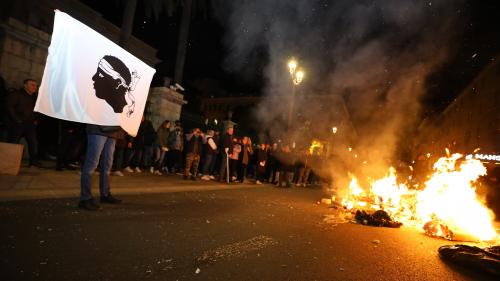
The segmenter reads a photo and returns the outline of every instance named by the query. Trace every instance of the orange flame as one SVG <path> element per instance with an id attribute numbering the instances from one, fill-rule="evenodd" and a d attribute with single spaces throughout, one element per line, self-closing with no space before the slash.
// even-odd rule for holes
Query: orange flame
<path id="1" fill-rule="evenodd" d="M 316 149 L 317 154 L 320 154 L 323 149 L 323 145 L 320 141 L 314 140 L 313 139 L 311 146 L 309 148 L 309 153 L 312 155 L 315 151 Z"/>
<path id="2" fill-rule="evenodd" d="M 426 183 L 423 190 L 410 189 L 406 184 L 398 183 L 395 169 L 391 167 L 387 176 L 371 182 L 367 193 L 359 184 L 357 180 L 352 174 L 347 196 L 343 198 L 341 203 L 345 208 L 350 210 L 358 208 L 378 210 L 384 210 L 390 214 L 392 218 L 408 226 L 413 226 L 421 228 L 425 225 L 437 231 L 432 235 L 439 235 L 448 237 L 454 233 L 477 240 L 486 241 L 492 240 L 498 237 L 493 224 L 493 214 L 476 196 L 474 184 L 478 177 L 486 174 L 486 169 L 479 160 L 471 159 L 463 159 L 461 154 L 454 154 L 447 157 L 440 158 L 434 165 L 434 172 Z M 463 160 L 458 165 L 457 160 Z M 446 235 L 442 231 L 446 229 Z"/>

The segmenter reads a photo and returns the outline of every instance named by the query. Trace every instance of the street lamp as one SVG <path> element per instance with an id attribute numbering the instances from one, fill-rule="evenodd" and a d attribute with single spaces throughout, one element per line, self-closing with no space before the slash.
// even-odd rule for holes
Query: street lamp
<path id="1" fill-rule="evenodd" d="M 290 131 L 291 127 L 293 113 L 295 98 L 296 85 L 297 87 L 302 81 L 305 75 L 304 71 L 296 68 L 298 68 L 298 64 L 296 60 L 293 58 L 288 62 L 288 66 L 291 77 L 293 83 L 292 88 L 292 95 L 288 114 L 287 127 L 288 131 Z"/>

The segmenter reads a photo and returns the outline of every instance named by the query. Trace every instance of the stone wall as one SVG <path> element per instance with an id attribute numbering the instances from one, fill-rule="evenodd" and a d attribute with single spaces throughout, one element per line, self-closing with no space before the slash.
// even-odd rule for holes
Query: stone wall
<path id="1" fill-rule="evenodd" d="M 428 120 L 421 125 L 419 129 L 419 136 L 416 147 L 421 146 L 420 150 L 432 152 L 433 150 L 442 153 L 445 147 L 451 148 L 453 152 L 470 153 L 477 148 L 481 149 L 482 153 L 496 153 L 500 152 L 500 117 L 499 113 L 500 107 L 500 82 L 498 78 L 500 75 L 500 54 L 486 67 L 439 117 L 433 120 Z"/>
<path id="2" fill-rule="evenodd" d="M 148 98 L 148 106 L 146 114 L 146 118 L 150 120 L 153 124 L 153 128 L 157 129 L 164 120 L 170 120 L 172 123 L 176 120 L 180 120 L 182 105 L 188 103 L 183 99 L 183 95 L 169 88 L 165 87 L 156 87 L 151 89 Z"/>
<path id="3" fill-rule="evenodd" d="M 23 79 L 32 78 L 40 82 L 42 77 L 46 60 L 48 53 L 48 48 L 50 41 L 50 35 L 10 17 L 6 22 L 1 25 L 2 35 L 0 38 L 0 74 L 5 80 L 7 88 L 21 88 Z"/>

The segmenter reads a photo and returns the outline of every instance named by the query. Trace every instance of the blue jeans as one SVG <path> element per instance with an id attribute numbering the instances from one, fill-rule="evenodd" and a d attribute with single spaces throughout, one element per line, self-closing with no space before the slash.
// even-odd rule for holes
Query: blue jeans
<path id="1" fill-rule="evenodd" d="M 151 166 L 151 164 L 153 156 L 153 146 L 151 145 L 145 145 L 143 149 L 143 153 L 142 166 L 145 168 L 147 168 Z"/>
<path id="2" fill-rule="evenodd" d="M 217 155 L 210 153 L 206 153 L 205 156 L 205 160 L 202 171 L 203 175 L 210 175 L 211 173 L 211 171 L 212 163 L 215 162 L 215 156 Z"/>
<path id="3" fill-rule="evenodd" d="M 99 189 L 101 196 L 108 196 L 110 192 L 109 177 L 110 172 L 113 162 L 113 157 L 116 140 L 106 136 L 90 134 L 86 137 L 88 141 L 85 161 L 81 171 L 81 191 L 80 200 L 87 200 L 92 198 L 91 189 L 92 179 L 92 175 L 100 161 Z"/>
<path id="4" fill-rule="evenodd" d="M 156 146 L 155 149 L 154 166 L 155 170 L 161 171 L 159 170 L 161 170 L 164 159 L 165 156 L 167 151 L 162 150 L 161 147 L 162 146 Z"/>

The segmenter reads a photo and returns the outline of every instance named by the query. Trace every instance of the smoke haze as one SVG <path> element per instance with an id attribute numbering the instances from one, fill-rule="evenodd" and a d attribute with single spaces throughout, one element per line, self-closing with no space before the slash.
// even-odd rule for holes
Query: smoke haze
<path id="1" fill-rule="evenodd" d="M 420 100 L 426 92 L 426 78 L 444 63 L 453 50 L 453 40 L 458 34 L 456 26 L 461 15 L 462 1 L 445 0 L 437 1 L 380 0 L 364 1 L 257 0 L 253 1 L 226 1 L 218 6 L 219 17 L 228 28 L 224 42 L 228 52 L 225 65 L 229 71 L 240 71 L 252 77 L 259 62 L 265 61 L 264 75 L 266 82 L 263 100 L 254 113 L 260 128 L 268 131 L 273 139 L 286 139 L 308 143 L 312 137 L 333 142 L 335 155 L 342 161 L 334 161 L 329 168 L 340 185 L 345 185 L 347 171 L 362 173 L 375 178 L 388 170 L 389 161 L 398 159 L 412 148 L 411 136 L 420 118 Z M 303 83 L 297 87 L 294 111 L 294 128 L 300 128 L 308 120 L 311 125 L 311 137 L 299 131 L 293 136 L 286 136 L 286 117 L 291 99 L 292 83 L 286 64 L 293 55 L 306 73 Z M 352 160 L 355 151 L 368 163 L 362 166 Z M 332 126 L 338 127 L 338 134 L 332 135 Z M 354 147 L 354 152 L 348 152 L 347 147 Z M 265 56 L 258 50 L 264 49 Z"/>

